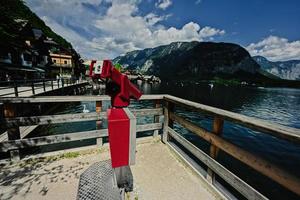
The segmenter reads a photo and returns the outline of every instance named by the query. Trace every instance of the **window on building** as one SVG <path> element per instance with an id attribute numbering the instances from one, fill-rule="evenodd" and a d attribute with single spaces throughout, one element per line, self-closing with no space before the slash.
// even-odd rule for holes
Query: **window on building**
<path id="1" fill-rule="evenodd" d="M 67 64 L 67 61 L 64 61 L 64 64 Z"/>
<path id="2" fill-rule="evenodd" d="M 53 62 L 56 63 L 56 61 L 57 60 L 53 59 Z"/>
<path id="3" fill-rule="evenodd" d="M 26 53 L 24 53 L 23 56 L 24 60 L 27 61 L 32 61 L 32 56 L 30 54 Z"/>

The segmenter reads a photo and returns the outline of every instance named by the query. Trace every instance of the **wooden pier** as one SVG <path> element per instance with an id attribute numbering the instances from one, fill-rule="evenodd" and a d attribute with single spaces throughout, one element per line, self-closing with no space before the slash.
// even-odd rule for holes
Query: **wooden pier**
<path id="1" fill-rule="evenodd" d="M 166 152 L 163 148 L 167 147 L 175 156 L 177 160 L 181 160 L 177 164 L 187 166 L 202 182 L 201 188 L 206 188 L 211 198 L 224 199 L 233 197 L 223 190 L 218 191 L 216 176 L 219 177 L 247 199 L 267 199 L 267 197 L 259 192 L 259 188 L 254 185 L 250 185 L 220 164 L 216 159 L 220 151 L 231 156 L 275 182 L 295 194 L 300 196 L 300 180 L 295 176 L 259 156 L 247 151 L 241 147 L 235 145 L 222 137 L 223 126 L 224 122 L 231 122 L 263 133 L 271 135 L 279 139 L 298 144 L 300 143 L 300 130 L 272 123 L 259 119 L 208 106 L 169 95 L 143 95 L 140 101 L 153 101 L 153 108 L 131 109 L 137 118 L 151 116 L 153 120 L 151 123 L 141 124 L 137 124 L 137 132 L 152 131 L 154 138 L 161 136 L 161 140 L 154 142 L 163 149 L 157 151 L 165 156 Z M 102 108 L 102 101 L 110 101 L 110 96 L 53 96 L 14 98 L 0 98 L 0 102 L 4 103 L 6 110 L 6 117 L 0 122 L 1 126 L 6 126 L 9 141 L 0 142 L 0 152 L 8 152 L 10 156 L 10 160 L 16 162 L 23 162 L 29 159 L 39 157 L 44 157 L 50 155 L 61 154 L 61 151 L 37 155 L 25 155 L 20 157 L 20 152 L 24 149 L 46 145 L 91 139 L 95 139 L 96 145 L 83 148 L 97 148 L 104 149 L 103 138 L 107 138 L 109 131 L 98 126 L 97 130 L 39 137 L 25 139 L 21 139 L 19 132 L 19 126 L 27 126 L 60 123 L 67 123 L 85 121 L 103 121 L 107 118 L 106 113 Z M 28 104 L 33 103 L 58 102 L 79 102 L 82 101 L 91 101 L 96 103 L 96 112 L 24 117 L 14 117 L 14 105 L 24 103 Z M 192 122 L 176 112 L 177 108 L 182 108 L 203 114 L 213 119 L 211 130 L 207 130 Z M 209 154 L 195 146 L 174 129 L 174 124 L 179 124 L 185 129 L 193 133 L 204 141 L 210 142 L 210 147 Z M 153 165 L 159 165 L 158 171 L 167 169 L 174 171 L 171 166 L 175 163 L 166 163 L 152 159 Z M 182 147 L 197 160 L 207 167 L 205 173 L 199 169 L 188 155 L 188 154 L 182 151 Z M 161 184 L 170 184 L 169 187 L 175 186 L 168 182 L 176 172 L 173 175 L 166 172 L 166 176 L 161 175 L 160 179 L 166 179 Z M 138 152 L 137 163 L 144 162 L 147 158 L 148 154 L 140 155 Z M 145 170 L 144 176 L 150 181 L 152 175 L 147 173 L 150 169 L 143 166 Z M 143 197 L 147 192 L 145 188 L 138 190 L 137 195 Z M 81 149 L 67 149 L 63 152 L 83 150 Z M 135 168 L 143 167 L 138 164 L 132 169 L 135 174 Z M 2 184 L 4 180 L 0 180 L 0 191 L 2 191 Z M 136 183 L 142 182 L 137 178 Z M 191 176 L 191 174 L 186 174 L 182 176 Z M 177 189 L 181 192 L 186 191 L 184 190 Z M 182 167 L 177 170 L 184 170 Z M 82 155 L 83 160 L 86 155 Z M 151 145 L 147 148 L 152 149 Z M 138 141 L 144 140 L 138 138 Z M 151 191 L 154 193 L 160 191 Z M 181 148 L 176 144 L 180 144 Z M 4 175 L 1 179 L 5 179 Z M 165 186 L 162 188 L 169 188 Z"/>
<path id="2" fill-rule="evenodd" d="M 39 80 L 29 80 L 25 82 L 23 81 L 16 81 L 12 82 L 7 86 L 0 86 L 0 97 L 30 97 L 48 94 L 56 93 L 63 93 L 65 89 L 67 91 L 74 88 L 78 89 L 85 86 L 89 83 L 85 80 L 65 79 L 54 80 L 52 79 L 43 79 Z M 37 124 L 32 126 L 22 126 L 19 128 L 20 134 L 20 138 L 24 138 L 39 126 Z M 8 140 L 8 136 L 7 132 L 3 132 L 5 133 L 0 133 L 0 142 L 6 141 Z"/>
<path id="3" fill-rule="evenodd" d="M 10 84 L 7 86 L 0 86 L 0 98 L 3 97 L 27 97 L 39 95 L 43 95 L 50 92 L 55 91 L 66 89 L 74 87 L 80 87 L 88 84 L 88 82 L 84 80 L 78 81 L 80 80 L 70 79 L 61 79 L 57 80 L 51 79 L 42 79 L 40 80 L 28 80 L 25 82 L 16 81 L 8 82 Z"/>

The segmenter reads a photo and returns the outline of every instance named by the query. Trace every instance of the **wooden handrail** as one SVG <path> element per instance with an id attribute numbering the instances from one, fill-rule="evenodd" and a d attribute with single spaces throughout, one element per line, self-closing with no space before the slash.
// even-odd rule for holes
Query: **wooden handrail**
<path id="1" fill-rule="evenodd" d="M 178 142 L 182 145 L 201 161 L 210 169 L 217 174 L 238 191 L 242 194 L 248 199 L 257 199 L 255 200 L 262 199 L 268 199 L 265 197 L 256 190 L 241 179 L 232 173 L 223 166 L 217 162 L 214 158 L 212 158 L 204 152 L 195 146 L 190 142 L 184 138 L 178 133 L 174 130 L 169 127 L 168 130 L 169 135 Z"/>
<path id="2" fill-rule="evenodd" d="M 278 183 L 283 186 L 299 195 L 300 195 L 300 180 L 294 176 L 262 158 L 258 156 L 248 152 L 239 147 L 212 133 L 185 119 L 173 113 L 170 113 L 170 118 L 182 125 L 185 128 L 196 134 L 206 141 L 222 150 L 235 158 L 240 161 L 244 163 Z"/>
<path id="3" fill-rule="evenodd" d="M 237 123 L 249 128 L 264 132 L 272 135 L 278 137 L 294 142 L 300 143 L 300 129 L 293 128 L 268 122 L 268 121 L 235 113 L 221 109 L 205 105 L 187 100 L 169 95 L 164 95 L 164 99 L 168 102 L 171 102 L 175 104 L 187 108 L 192 109 L 195 111 L 206 113 L 213 116 L 217 116 L 225 120 Z"/>
<path id="4" fill-rule="evenodd" d="M 77 95 L 75 96 L 49 96 L 29 97 L 20 97 L 16 98 L 12 97 L 6 97 L 0 98 L 0 102 L 5 103 L 37 103 L 64 102 L 72 102 L 91 101 L 106 101 L 111 100 L 110 96 L 106 95 L 102 95 L 96 96 L 98 95 L 88 96 L 81 96 Z M 140 99 L 141 100 L 152 100 L 163 99 L 165 95 L 142 95 Z"/>
<path id="5" fill-rule="evenodd" d="M 82 140 L 98 138 L 103 137 L 107 137 L 108 135 L 108 130 L 106 129 L 102 129 L 98 130 L 80 132 L 76 132 L 63 134 L 47 136 L 39 137 L 24 139 L 14 140 L 2 142 L 0 144 L 0 152 L 5 152 L 21 148 L 25 148 L 37 146 L 67 142 Z M 143 132 L 147 131 L 158 130 L 162 128 L 162 124 L 160 123 L 149 123 L 151 124 L 137 125 L 136 131 L 139 132 Z"/>
<path id="6" fill-rule="evenodd" d="M 20 126 L 41 125 L 53 124 L 64 123 L 76 122 L 89 121 L 93 121 L 97 120 L 106 119 L 107 117 L 106 112 L 92 112 L 90 113 L 82 113 L 68 114 L 52 115 L 36 116 L 26 117 L 22 117 L 6 118 L 1 121 L 0 122 L 3 126 L 4 127 L 8 128 L 16 126 Z M 133 109 L 131 110 L 134 115 L 138 117 L 145 116 L 158 115 L 158 116 L 163 114 L 163 112 L 162 108 L 155 108 L 153 109 Z"/>

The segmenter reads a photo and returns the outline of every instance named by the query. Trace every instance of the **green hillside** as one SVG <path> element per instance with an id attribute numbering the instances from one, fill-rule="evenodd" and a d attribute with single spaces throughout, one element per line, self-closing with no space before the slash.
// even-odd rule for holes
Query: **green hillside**
<path id="1" fill-rule="evenodd" d="M 68 48 L 72 47 L 72 45 L 62 37 L 57 34 L 50 29 L 40 18 L 27 7 L 23 1 L 19 0 L 0 0 L 0 14 L 1 12 L 0 19 L 0 43 L 3 45 L 8 45 L 12 44 L 17 45 L 22 45 L 20 41 L 22 36 L 18 35 L 18 30 L 20 25 L 13 20 L 19 19 L 28 20 L 30 24 L 34 27 L 42 30 L 45 35 L 52 38 L 56 42 L 63 47 Z"/>

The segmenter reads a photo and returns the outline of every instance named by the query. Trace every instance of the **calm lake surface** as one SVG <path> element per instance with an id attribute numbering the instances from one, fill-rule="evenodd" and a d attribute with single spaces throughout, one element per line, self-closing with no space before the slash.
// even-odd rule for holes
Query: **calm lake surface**
<path id="1" fill-rule="evenodd" d="M 138 87 L 146 94 L 170 94 L 193 101 L 227 110 L 258 118 L 263 119 L 276 123 L 296 128 L 300 128 L 300 90 L 287 88 L 262 88 L 216 85 L 212 88 L 206 83 L 191 84 L 185 83 L 164 83 L 152 85 L 148 84 L 143 84 Z M 300 177 L 300 145 L 284 141 L 273 137 L 226 121 L 224 125 L 223 137 L 235 144 L 268 160 L 280 166 L 296 176 Z M 220 152 L 217 160 L 248 183 L 272 199 L 297 199 L 297 197 L 245 165 L 225 154 Z M 32 135 L 42 135 L 57 134 L 76 131 L 95 130 L 95 122 L 82 122 L 80 123 L 70 123 L 46 126 L 39 127 Z M 212 125 L 212 118 L 197 113 L 177 108 L 174 111 L 205 128 L 211 131 Z M 75 113 L 82 112 L 84 104 L 91 111 L 95 110 L 95 102 L 82 102 L 74 104 L 68 104 L 62 108 L 57 109 L 52 113 Z M 194 134 L 175 124 L 175 129 L 200 148 L 207 152 L 209 145 Z M 152 107 L 154 102 L 144 102 L 142 103 L 133 103 L 132 107 Z M 142 119 L 137 123 L 150 122 L 154 117 Z M 104 109 L 108 108 L 110 102 L 104 102 Z M 43 151 L 49 150 L 53 147 L 50 146 L 45 149 L 40 149 Z M 95 141 L 85 142 L 85 144 L 92 143 Z M 79 145 L 75 143 L 71 145 Z M 104 128 L 107 125 L 103 124 Z"/>

